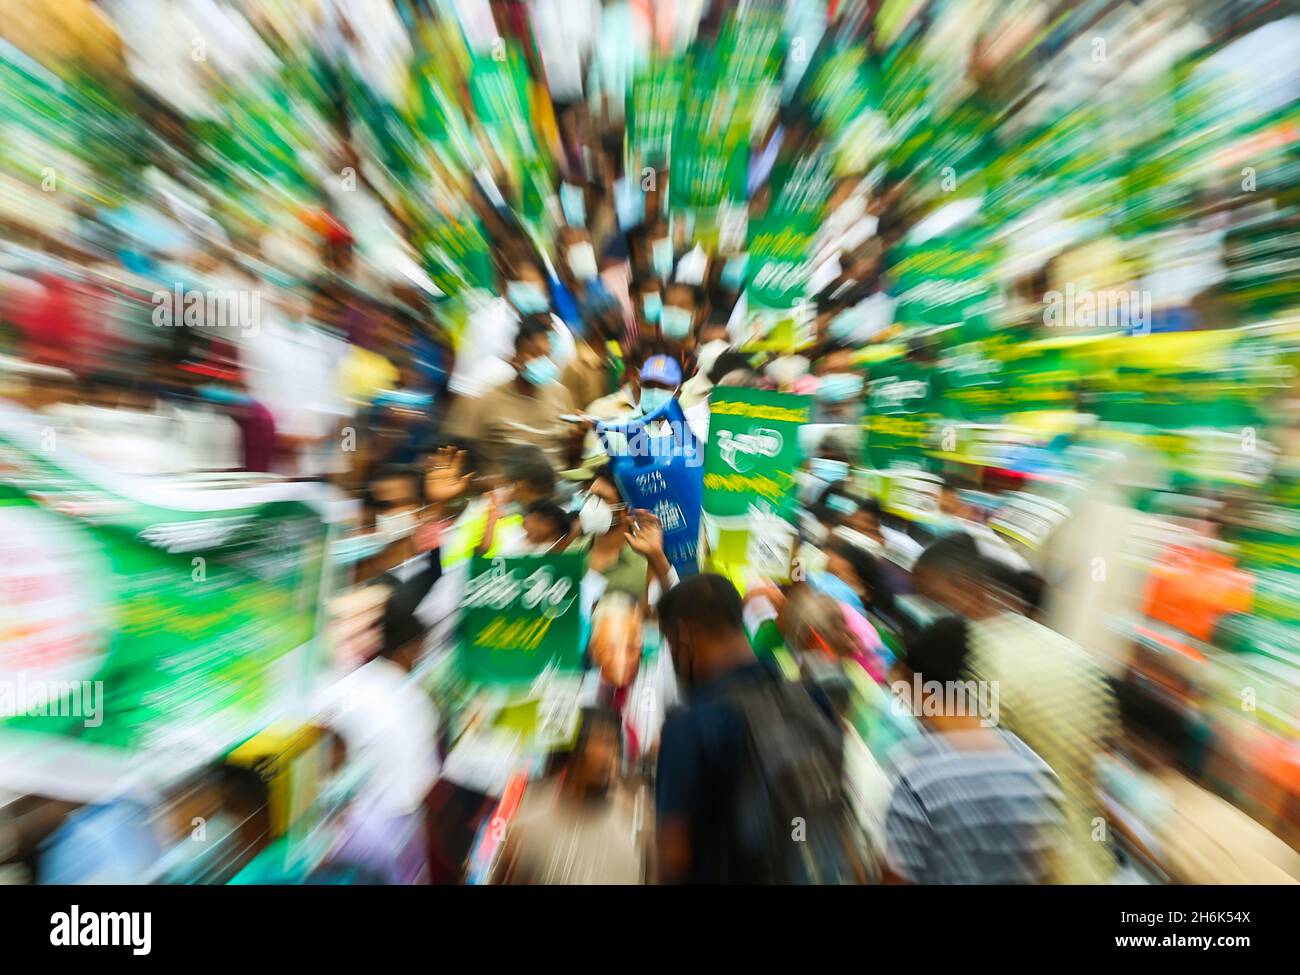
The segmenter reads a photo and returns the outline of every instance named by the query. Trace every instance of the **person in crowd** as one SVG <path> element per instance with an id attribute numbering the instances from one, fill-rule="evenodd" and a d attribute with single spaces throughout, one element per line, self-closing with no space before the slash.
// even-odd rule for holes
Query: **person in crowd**
<path id="1" fill-rule="evenodd" d="M 257 340 L 244 342 L 239 350 L 251 397 L 266 406 L 274 417 L 277 440 L 276 472 L 301 477 L 318 477 L 337 473 L 341 464 L 341 440 L 335 438 L 337 428 L 349 412 L 340 387 L 340 369 L 350 347 L 333 329 L 335 308 L 326 291 L 318 290 L 310 303 L 291 293 L 280 290 L 272 314 L 264 316 Z"/>
<path id="2" fill-rule="evenodd" d="M 1065 837 L 1061 790 L 1053 770 L 1012 732 L 993 725 L 996 715 L 981 711 L 975 682 L 968 679 L 968 623 L 958 617 L 942 617 L 908 640 L 899 670 L 898 693 L 929 733 L 904 742 L 885 822 L 887 879 L 916 884 L 1036 884 L 1049 880 L 1054 853 Z"/>
<path id="3" fill-rule="evenodd" d="M 544 315 L 531 313 L 519 325 L 510 362 L 514 375 L 477 398 L 461 398 L 452 408 L 445 431 L 447 435 L 464 437 L 475 445 L 485 474 L 500 474 L 502 459 L 510 446 L 520 444 L 535 446 L 545 453 L 553 468 L 564 469 L 571 453 L 576 451 L 576 433 L 560 417 L 572 408 L 566 390 L 559 382 L 560 369 L 552 355 L 551 325 Z"/>
<path id="4" fill-rule="evenodd" d="M 1094 788 L 1094 757 L 1113 738 L 1115 723 L 1114 697 L 1100 669 L 1083 650 L 1062 635 L 1025 617 L 1015 607 L 1018 599 L 999 584 L 989 562 L 969 535 L 957 534 L 940 539 L 924 551 L 912 570 L 916 591 L 968 621 L 969 656 L 964 659 L 969 677 L 993 683 L 999 689 L 1001 726 L 1017 735 L 1057 773 L 1065 799 L 1066 833 L 1058 851 L 1054 852 L 1048 876 L 1056 883 L 1101 883 L 1111 875 L 1115 866 L 1107 848 L 1093 840 L 1093 825 L 1100 812 Z"/>
<path id="5" fill-rule="evenodd" d="M 494 882 L 503 884 L 604 885 L 632 885 L 645 883 L 649 875 L 651 845 L 645 840 L 651 828 L 634 795 L 622 785 L 622 739 L 618 714 L 608 709 L 585 708 L 581 715 L 577 740 L 560 773 L 529 784 L 519 808 L 507 826 L 505 842 L 494 872 Z"/>
<path id="6" fill-rule="evenodd" d="M 595 587 L 602 592 L 623 591 L 642 604 L 655 601 L 677 576 L 663 552 L 661 527 L 650 512 L 630 510 L 613 477 L 606 469 L 601 469 L 588 483 L 579 497 L 578 527 L 582 537 L 577 546 L 586 550 L 588 570 L 600 578 Z"/>
<path id="7" fill-rule="evenodd" d="M 501 514 L 494 495 L 490 500 L 487 521 L 482 539 L 477 550 L 478 554 L 485 555 L 491 552 L 503 556 L 545 553 L 562 550 L 572 531 L 572 519 L 569 513 L 549 498 L 539 498 L 528 504 L 520 519 L 520 531 L 512 534 L 508 540 L 500 544 L 495 541 L 496 528 Z"/>
<path id="8" fill-rule="evenodd" d="M 560 381 L 570 394 L 570 412 L 586 412 L 589 405 L 602 398 L 617 392 L 622 378 L 619 338 L 621 331 L 621 316 L 616 300 L 606 294 L 590 303 L 584 318 L 585 336 L 578 345 L 575 357 L 565 368 Z"/>
<path id="9" fill-rule="evenodd" d="M 365 864 L 391 884 L 427 883 L 430 876 L 424 805 L 439 775 L 438 715 L 425 691 L 410 676 L 424 654 L 427 631 L 415 612 L 431 584 L 427 578 L 416 577 L 394 588 L 384 607 L 381 653 L 328 688 L 321 702 L 322 720 L 342 737 L 350 763 L 366 772 L 359 796 L 353 800 L 341 841 L 330 857 L 344 862 Z"/>
<path id="10" fill-rule="evenodd" d="M 843 751 L 838 721 L 826 696 L 786 680 L 768 665 L 756 659 L 744 629 L 742 600 L 732 584 L 722 576 L 704 572 L 679 582 L 659 602 L 660 625 L 685 702 L 668 713 L 661 733 L 656 782 L 657 854 L 660 881 L 667 883 L 842 882 L 864 879 L 863 861 L 849 840 L 849 808 L 843 789 Z M 798 808 L 815 839 L 807 844 L 793 842 L 789 826 Z M 784 778 L 780 795 L 764 792 L 759 783 L 772 774 Z"/>
<path id="11" fill-rule="evenodd" d="M 420 553 L 416 549 L 416 533 L 422 519 L 426 502 L 426 473 L 421 467 L 392 465 L 376 469 L 363 495 L 363 530 L 373 535 L 376 543 L 384 546 L 375 555 L 357 563 L 357 580 L 366 580 L 381 576 L 400 577 L 413 567 L 413 563 Z"/>
<path id="12" fill-rule="evenodd" d="M 671 283 L 664 290 L 658 332 L 660 342 L 664 351 L 678 362 L 683 371 L 689 375 L 694 371 L 694 336 L 703 306 L 703 298 L 698 287 L 681 283 Z"/>
<path id="13" fill-rule="evenodd" d="M 546 353 L 556 365 L 556 379 L 574 356 L 576 347 L 572 331 L 552 309 L 546 274 L 528 242 L 520 237 L 508 237 L 498 242 L 500 272 L 497 283 L 496 297 L 476 299 L 472 302 L 467 328 L 462 333 L 448 387 L 451 394 L 468 399 L 479 397 L 511 378 L 515 371 L 513 339 L 517 338 L 526 320 L 544 327 L 549 343 Z"/>

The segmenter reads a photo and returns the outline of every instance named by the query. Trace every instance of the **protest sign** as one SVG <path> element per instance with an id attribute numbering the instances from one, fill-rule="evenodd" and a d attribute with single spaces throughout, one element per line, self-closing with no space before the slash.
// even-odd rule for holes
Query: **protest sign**
<path id="1" fill-rule="evenodd" d="M 144 753 L 168 752 L 179 763 L 210 758 L 264 728 L 273 718 L 303 703 L 318 663 L 329 492 L 319 485 L 270 483 L 219 489 L 178 479 L 166 483 L 114 474 L 67 449 L 38 415 L 6 407 L 0 410 L 0 532 L 7 554 L 0 571 L 0 768 L 18 792 L 38 778 L 54 793 L 88 796 Z M 68 761 L 33 769 L 29 759 L 55 744 Z M 87 762 L 106 774 L 103 780 L 85 773 Z"/>
<path id="2" fill-rule="evenodd" d="M 581 553 L 488 558 L 474 557 L 470 566 L 470 575 L 461 604 L 460 631 L 460 661 L 463 676 L 473 683 L 491 685 L 528 685 L 550 666 L 569 671 L 578 669 L 581 661 L 581 620 L 580 583 L 585 570 Z"/>
<path id="3" fill-rule="evenodd" d="M 595 429 L 610 457 L 610 471 L 631 508 L 648 510 L 658 519 L 663 530 L 665 555 L 681 576 L 696 573 L 701 508 L 703 448 L 691 429 L 679 402 L 674 398 L 653 413 L 621 423 L 599 423 Z"/>
<path id="4" fill-rule="evenodd" d="M 710 438 L 706 449 L 703 504 L 705 513 L 720 518 L 745 518 L 753 507 L 770 510 L 787 520 L 793 519 L 796 491 L 794 475 L 803 460 L 798 439 L 798 428 L 812 420 L 812 401 L 810 397 L 737 387 L 717 387 L 710 396 Z"/>

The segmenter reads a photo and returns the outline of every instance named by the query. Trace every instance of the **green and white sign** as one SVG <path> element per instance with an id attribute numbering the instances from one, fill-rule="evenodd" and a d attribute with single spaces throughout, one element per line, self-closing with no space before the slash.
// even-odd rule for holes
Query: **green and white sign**
<path id="1" fill-rule="evenodd" d="M 722 519 L 748 518 L 751 506 L 772 512 L 788 521 L 794 517 L 796 487 L 794 475 L 803 460 L 798 440 L 798 427 L 811 421 L 813 403 L 810 397 L 737 387 L 716 387 L 710 398 L 710 432 L 705 461 L 703 510 L 707 515 Z"/>
<path id="2" fill-rule="evenodd" d="M 488 685 L 528 685 L 549 667 L 575 672 L 581 665 L 582 610 L 579 592 L 585 568 L 582 553 L 552 555 L 487 558 L 474 557 L 470 566 L 470 577 L 461 603 L 460 648 L 462 673 L 470 682 Z"/>
<path id="3" fill-rule="evenodd" d="M 105 772 L 104 784 L 144 753 L 173 755 L 179 767 L 221 753 L 305 702 L 317 663 L 327 531 L 328 490 L 318 485 L 277 483 L 220 488 L 175 479 L 167 483 L 114 474 L 64 448 L 38 416 L 5 407 L 0 410 L 0 532 L 6 554 L 0 573 L 0 782 L 69 795 L 94 795 L 88 766 Z"/>

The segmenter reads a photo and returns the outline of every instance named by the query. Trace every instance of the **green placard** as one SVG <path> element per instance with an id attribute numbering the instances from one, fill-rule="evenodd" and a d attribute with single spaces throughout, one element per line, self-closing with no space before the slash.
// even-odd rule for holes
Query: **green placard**
<path id="1" fill-rule="evenodd" d="M 716 387 L 710 398 L 710 435 L 706 451 L 703 508 L 708 515 L 721 518 L 746 517 L 752 505 L 771 510 L 782 518 L 793 519 L 796 491 L 794 475 L 803 460 L 798 440 L 798 427 L 811 421 L 812 401 L 810 397 L 737 387 Z"/>
<path id="2" fill-rule="evenodd" d="M 25 758 L 55 745 L 75 759 L 53 775 L 77 774 L 76 755 L 122 764 L 160 747 L 191 754 L 215 754 L 237 744 L 283 713 L 304 706 L 316 665 L 327 526 L 321 514 L 328 492 L 316 484 L 268 484 L 222 489 L 109 474 L 65 447 L 48 429 L 34 441 L 20 411 L 0 411 L 0 535 L 7 558 L 0 570 L 0 754 L 20 740 L 45 742 L 0 762 L 0 772 L 23 775 Z"/>
<path id="3" fill-rule="evenodd" d="M 581 663 L 581 620 L 580 583 L 585 570 L 583 554 L 569 554 L 471 559 L 470 576 L 461 604 L 460 647 L 462 671 L 471 682 L 492 685 L 529 684 L 550 665 L 565 670 L 578 670 Z"/>

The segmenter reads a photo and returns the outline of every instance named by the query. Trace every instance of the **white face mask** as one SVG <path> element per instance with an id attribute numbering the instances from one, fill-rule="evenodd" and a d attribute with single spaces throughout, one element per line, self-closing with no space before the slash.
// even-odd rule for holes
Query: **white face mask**
<path id="1" fill-rule="evenodd" d="M 707 375 L 712 369 L 719 356 L 730 347 L 729 341 L 722 339 L 715 339 L 701 346 L 698 351 L 696 376 L 704 377 L 707 382 Z"/>
<path id="2" fill-rule="evenodd" d="M 415 511 L 410 509 L 389 514 L 377 514 L 375 520 L 376 534 L 390 542 L 394 542 L 410 535 L 418 524 L 418 518 Z"/>
<path id="3" fill-rule="evenodd" d="M 591 535 L 603 535 L 608 533 L 613 525 L 613 508 L 603 499 L 594 495 L 589 495 L 579 511 L 579 524 L 584 534 Z"/>
<path id="4" fill-rule="evenodd" d="M 593 245 L 585 242 L 570 246 L 567 253 L 569 265 L 576 278 L 585 281 L 596 277 L 598 273 L 598 267 Z"/>

